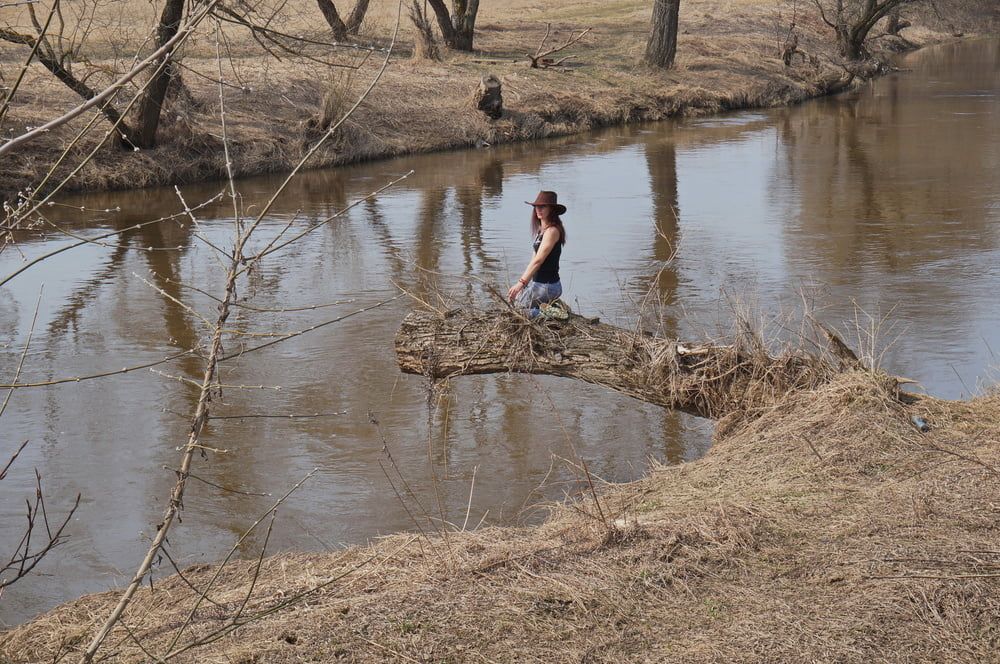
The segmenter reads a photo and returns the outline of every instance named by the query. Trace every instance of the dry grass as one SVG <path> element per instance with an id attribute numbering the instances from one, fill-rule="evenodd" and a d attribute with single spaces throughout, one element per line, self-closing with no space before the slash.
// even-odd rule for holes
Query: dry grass
<path id="1" fill-rule="evenodd" d="M 789 393 L 758 418 L 727 429 L 704 459 L 680 466 L 656 468 L 644 481 L 605 488 L 600 500 L 613 525 L 597 517 L 592 500 L 555 507 L 550 519 L 538 528 L 451 533 L 446 540 L 402 535 L 331 555 L 286 554 L 267 559 L 250 607 L 261 610 L 369 561 L 350 575 L 291 607 L 179 659 L 194 662 L 410 661 L 591 662 L 652 661 L 995 662 L 1000 629 L 1000 507 L 1000 396 L 961 403 L 900 397 L 894 381 L 877 373 L 853 370 L 817 388 Z M 11 662 L 51 661 L 61 647 L 74 652 L 117 595 L 108 593 L 80 598 L 2 636 L 0 649 Z M 158 652 L 183 619 L 194 595 L 176 575 L 139 595 L 126 620 L 146 647 Z M 214 630 L 245 594 L 253 562 L 242 562 L 226 570 L 223 584 L 196 618 L 191 636 Z M 114 661 L 147 661 L 120 630 Z M 184 571 L 197 586 L 214 572 L 209 565 Z M 918 413 L 931 424 L 931 432 L 919 433 L 909 419 Z"/>
<path id="2" fill-rule="evenodd" d="M 412 27 L 405 21 L 403 47 L 384 81 L 338 138 L 316 156 L 312 168 L 409 153 L 571 134 L 598 126 L 731 109 L 792 103 L 823 93 L 842 72 L 825 59 L 830 35 L 810 9 L 800 2 L 694 0 L 684 3 L 677 68 L 669 72 L 651 72 L 639 65 L 648 26 L 648 2 L 518 1 L 484 4 L 478 25 L 476 54 L 448 53 L 444 62 L 411 61 Z M 348 99 L 369 79 L 377 57 L 350 76 L 302 58 L 266 58 L 245 31 L 228 27 L 226 77 L 235 87 L 226 91 L 236 175 L 246 175 L 286 170 L 302 156 L 312 136 L 311 119 L 328 115 L 330 100 Z M 219 142 L 214 34 L 204 34 L 185 48 L 183 80 L 191 96 L 168 109 L 158 149 L 128 154 L 108 147 L 68 185 L 68 189 L 125 188 L 219 178 L 225 173 Z M 96 64 L 133 52 L 148 35 L 150 7 L 145 3 L 109 3 L 85 54 Z M 17 98 L 4 131 L 16 133 L 74 105 L 77 99 L 37 65 Z M 78 127 L 69 125 L 0 164 L 0 191 L 11 193 L 37 182 Z M 565 53 L 576 56 L 568 66 L 545 70 L 529 69 L 525 53 L 534 52 L 548 22 L 553 22 L 554 40 L 588 26 L 594 31 Z M 487 71 L 503 79 L 507 114 L 491 123 L 468 103 L 469 95 Z M 321 39 L 327 37 L 312 2 L 288 2 L 280 29 Z M 818 65 L 800 62 L 786 70 L 778 51 L 795 3 L 803 50 L 822 57 Z M 366 40 L 382 41 L 391 29 L 396 2 L 376 2 L 364 29 Z M 921 43 L 948 38 L 952 29 L 931 15 L 915 31 Z M 954 24 L 976 26 L 966 31 L 991 29 L 978 5 L 955 14 Z M 18 48 L 5 48 L 0 58 L 5 74 L 18 66 L 23 55 Z M 309 55 L 330 58 L 330 53 L 317 46 Z"/>

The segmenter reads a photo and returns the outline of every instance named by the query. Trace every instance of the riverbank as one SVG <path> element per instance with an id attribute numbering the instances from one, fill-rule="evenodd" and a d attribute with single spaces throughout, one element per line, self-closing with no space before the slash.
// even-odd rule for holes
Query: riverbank
<path id="1" fill-rule="evenodd" d="M 551 518 L 538 528 L 493 529 L 434 536 L 396 535 L 370 546 L 329 554 L 283 554 L 266 559 L 258 576 L 253 560 L 227 566 L 180 643 L 218 631 L 254 586 L 245 615 L 264 613 L 313 588 L 305 599 L 179 657 L 176 661 L 281 662 L 323 661 L 676 662 L 880 661 L 995 662 L 1000 630 L 1000 516 L 995 499 L 1000 488 L 1000 397 L 994 394 L 965 402 L 901 399 L 895 381 L 880 373 L 850 370 L 817 389 L 789 393 L 755 420 L 719 423 L 714 448 L 700 461 L 654 469 L 647 478 L 631 484 L 604 487 L 598 504 L 591 499 L 554 508 Z M 10 662 L 53 661 L 66 651 L 73 657 L 119 597 L 109 591 L 70 602 L 0 637 L 0 650 Z M 187 583 L 204 588 L 217 569 L 201 564 L 140 591 L 125 618 L 132 635 L 149 651 L 162 654 L 196 598 Z M 144 662 L 150 659 L 121 627 L 108 643 L 115 662 Z M 922 417 L 931 429 L 921 433 L 912 417 Z"/>
<path id="2" fill-rule="evenodd" d="M 538 2 L 521 0 L 496 7 L 486 2 L 479 18 L 475 54 L 446 53 L 443 63 L 411 59 L 411 25 L 404 20 L 401 45 L 381 83 L 353 116 L 307 165 L 316 168 L 415 153 L 567 135 L 614 124 L 796 103 L 836 90 L 845 75 L 832 50 L 832 35 L 813 8 L 751 0 L 734 5 L 716 0 L 697 0 L 683 3 L 676 69 L 657 73 L 639 65 L 648 29 L 648 3 Z M 250 36 L 233 31 L 225 60 L 227 126 L 234 170 L 237 177 L 290 170 L 319 136 L 310 121 L 323 114 L 331 118 L 348 108 L 379 67 L 374 56 L 357 70 L 325 69 L 308 59 L 260 57 Z M 175 96 L 165 114 L 160 147 L 131 153 L 107 146 L 65 185 L 67 191 L 122 189 L 212 180 L 224 177 L 214 39 L 206 37 L 189 45 L 183 57 L 184 92 Z M 901 50 L 995 29 L 997 10 L 977 7 L 951 11 L 945 21 L 929 11 L 915 13 L 901 38 L 887 36 L 874 42 L 879 49 Z M 38 184 L 82 125 L 70 123 L 11 155 L 0 167 L 0 187 L 6 196 Z M 75 105 L 78 100 L 39 66 L 33 67 L 11 110 L 6 130 L 15 134 Z M 530 70 L 525 53 L 534 52 L 551 22 L 550 43 L 559 43 L 575 32 L 591 27 L 591 32 L 564 54 L 574 56 L 564 66 Z M 498 75 L 504 86 L 505 114 L 492 122 L 472 106 L 471 93 L 486 73 Z M 385 39 L 392 21 L 389 6 L 376 6 L 371 13 L 368 38 Z M 802 53 L 786 68 L 779 55 L 793 17 Z M 57 176 L 67 176 L 70 166 L 94 147 L 96 135 L 77 144 Z M 315 20 L 285 28 L 320 37 Z M 13 65 L 21 55 L 10 49 L 4 65 Z"/>

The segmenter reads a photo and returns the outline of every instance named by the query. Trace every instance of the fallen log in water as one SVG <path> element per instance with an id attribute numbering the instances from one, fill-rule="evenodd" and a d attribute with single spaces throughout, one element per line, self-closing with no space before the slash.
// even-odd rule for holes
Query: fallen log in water
<path id="1" fill-rule="evenodd" d="M 838 372 L 838 367 L 826 359 L 796 351 L 773 357 L 757 342 L 728 345 L 689 344 L 629 330 L 574 315 L 566 321 L 531 321 L 511 310 L 458 309 L 445 314 L 424 310 L 415 311 L 404 317 L 395 339 L 398 366 L 407 373 L 424 375 L 436 380 L 465 375 L 510 372 L 562 376 L 600 385 L 646 402 L 708 418 L 719 418 L 735 411 L 750 412 L 770 405 L 790 390 L 814 387 Z"/>

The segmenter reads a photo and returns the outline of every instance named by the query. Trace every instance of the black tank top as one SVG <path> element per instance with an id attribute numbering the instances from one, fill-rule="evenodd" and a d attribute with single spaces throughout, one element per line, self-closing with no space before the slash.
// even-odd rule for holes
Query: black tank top
<path id="1" fill-rule="evenodd" d="M 533 278 L 534 282 L 549 284 L 560 281 L 559 272 L 559 261 L 561 253 L 561 242 L 557 242 L 543 262 Z M 533 247 L 534 253 L 537 253 L 544 233 L 540 230 L 533 243 Z"/>

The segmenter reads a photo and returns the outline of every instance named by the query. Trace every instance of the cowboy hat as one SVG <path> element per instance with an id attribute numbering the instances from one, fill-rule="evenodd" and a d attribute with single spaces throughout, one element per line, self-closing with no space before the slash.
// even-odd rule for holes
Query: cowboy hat
<path id="1" fill-rule="evenodd" d="M 566 213 L 567 209 L 564 205 L 558 204 L 556 191 L 542 191 L 539 192 L 534 202 L 525 201 L 525 203 L 533 206 L 548 205 L 554 207 L 557 215 L 561 215 Z"/>

